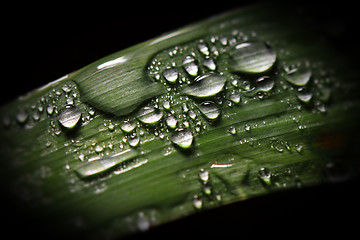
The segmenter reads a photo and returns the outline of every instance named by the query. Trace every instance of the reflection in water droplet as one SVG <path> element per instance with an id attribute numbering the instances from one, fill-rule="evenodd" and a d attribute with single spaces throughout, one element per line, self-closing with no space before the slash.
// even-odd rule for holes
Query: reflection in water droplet
<path id="1" fill-rule="evenodd" d="M 182 91 L 182 93 L 193 96 L 198 97 L 208 97 L 213 96 L 220 92 L 223 89 L 226 82 L 226 78 L 223 76 L 218 74 L 212 73 L 208 74 L 206 74 L 198 76 L 193 84 L 185 86 Z"/>
<path id="2" fill-rule="evenodd" d="M 66 105 L 65 108 L 61 109 L 58 114 L 58 120 L 63 127 L 71 129 L 72 128 L 76 126 L 76 125 L 79 121 L 81 117 L 81 112 L 76 106 L 72 105 Z"/>
<path id="3" fill-rule="evenodd" d="M 160 110 L 153 107 L 144 107 L 140 109 L 137 115 L 137 118 L 142 122 L 148 124 L 154 124 L 158 122 L 163 116 L 163 112 Z"/>
<path id="4" fill-rule="evenodd" d="M 206 102 L 202 102 L 198 107 L 202 114 L 204 114 L 205 117 L 212 120 L 218 118 L 218 117 L 220 114 L 220 108 L 214 102 L 210 101 L 204 101 Z"/>
<path id="5" fill-rule="evenodd" d="M 179 128 L 181 129 L 177 129 L 171 139 L 172 142 L 178 146 L 184 149 L 190 148 L 192 144 L 193 140 L 193 135 L 191 131 L 187 128 Z"/>
<path id="6" fill-rule="evenodd" d="M 304 86 L 308 83 L 310 79 L 312 74 L 310 70 L 303 68 L 294 68 L 286 73 L 284 76 L 285 80 L 297 86 Z"/>
<path id="7" fill-rule="evenodd" d="M 229 52 L 231 63 L 230 61 L 230 66 L 231 70 L 235 72 L 254 73 L 259 73 L 264 72 L 270 69 L 274 64 L 276 60 L 276 53 L 267 45 L 261 42 L 245 42 L 239 44 L 232 48 Z"/>

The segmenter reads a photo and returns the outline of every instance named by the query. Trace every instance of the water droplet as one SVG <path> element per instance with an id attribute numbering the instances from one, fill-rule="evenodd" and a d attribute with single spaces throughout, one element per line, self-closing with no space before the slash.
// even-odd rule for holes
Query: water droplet
<path id="1" fill-rule="evenodd" d="M 196 195 L 194 195 L 193 202 L 192 202 L 195 209 L 199 210 L 202 209 L 203 205 L 203 201 Z"/>
<path id="2" fill-rule="evenodd" d="M 192 76 L 196 76 L 198 73 L 198 67 L 196 63 L 195 64 L 195 59 L 191 56 L 186 56 L 182 63 L 183 67 L 188 74 Z"/>
<path id="3" fill-rule="evenodd" d="M 136 128 L 136 124 L 132 122 L 129 120 L 125 120 L 125 121 L 121 123 L 120 127 L 123 131 L 128 133 L 132 131 Z"/>
<path id="4" fill-rule="evenodd" d="M 114 131 L 115 127 L 115 125 L 111 123 L 109 123 L 108 128 L 110 131 Z"/>
<path id="5" fill-rule="evenodd" d="M 261 181 L 267 185 L 270 185 L 271 183 L 271 178 L 272 174 L 270 170 L 266 168 L 260 168 L 259 172 L 258 173 L 258 177 Z"/>
<path id="6" fill-rule="evenodd" d="M 99 153 L 103 151 L 104 150 L 103 146 L 99 145 L 98 144 L 95 148 L 95 152 Z"/>
<path id="7" fill-rule="evenodd" d="M 274 80 L 267 76 L 265 76 L 258 78 L 256 81 L 256 87 L 257 91 L 267 92 L 271 90 L 274 86 Z"/>
<path id="8" fill-rule="evenodd" d="M 233 93 L 229 96 L 229 100 L 233 102 L 234 103 L 239 103 L 241 99 L 239 94 L 237 93 Z"/>
<path id="9" fill-rule="evenodd" d="M 16 119 L 18 123 L 23 124 L 27 121 L 28 117 L 28 113 L 23 109 L 19 109 L 17 113 L 16 114 Z"/>
<path id="10" fill-rule="evenodd" d="M 177 120 L 172 114 L 168 114 L 165 121 L 166 121 L 167 126 L 171 128 L 175 128 L 177 124 L 178 121 Z"/>
<path id="11" fill-rule="evenodd" d="M 79 121 L 81 117 L 81 112 L 76 106 L 72 105 L 67 105 L 59 112 L 58 116 L 58 120 L 63 127 L 71 129 L 72 128 L 76 126 L 76 125 Z"/>
<path id="12" fill-rule="evenodd" d="M 295 147 L 296 151 L 300 153 L 302 151 L 303 147 L 301 144 L 296 144 Z"/>
<path id="13" fill-rule="evenodd" d="M 163 105 L 164 109 L 169 110 L 170 108 L 170 102 L 168 100 L 164 100 L 163 103 Z"/>
<path id="14" fill-rule="evenodd" d="M 147 231 L 150 227 L 150 221 L 148 217 L 147 218 L 143 212 L 139 212 L 138 215 L 138 217 L 136 223 L 137 227 L 139 230 L 140 231 Z"/>
<path id="15" fill-rule="evenodd" d="M 193 135 L 191 131 L 187 128 L 179 128 L 181 129 L 177 129 L 171 139 L 172 142 L 178 146 L 184 149 L 190 148 L 192 144 L 193 140 Z"/>
<path id="16" fill-rule="evenodd" d="M 163 116 L 163 112 L 160 110 L 153 107 L 144 107 L 140 109 L 137 115 L 137 118 L 142 122 L 148 124 L 154 124 L 158 122 Z"/>
<path id="17" fill-rule="evenodd" d="M 231 126 L 229 130 L 229 133 L 233 135 L 235 135 L 237 131 L 235 127 Z"/>
<path id="18" fill-rule="evenodd" d="M 209 50 L 205 43 L 200 43 L 199 45 L 198 43 L 198 48 L 201 53 L 205 55 L 209 55 Z"/>
<path id="19" fill-rule="evenodd" d="M 303 68 L 294 68 L 286 73 L 284 76 L 285 80 L 286 80 L 294 85 L 299 86 L 304 86 L 308 83 L 310 79 L 312 74 L 310 70 Z"/>
<path id="20" fill-rule="evenodd" d="M 270 69 L 274 64 L 276 60 L 276 54 L 271 47 L 261 42 L 245 42 L 234 46 L 229 52 L 231 62 L 230 63 L 230 69 L 235 72 L 254 73 L 259 73 L 264 72 Z"/>
<path id="21" fill-rule="evenodd" d="M 206 102 L 202 102 L 198 107 L 202 114 L 204 114 L 205 117 L 212 120 L 218 118 L 218 117 L 220 114 L 220 108 L 214 102 L 210 101 L 204 101 Z"/>
<path id="22" fill-rule="evenodd" d="M 201 98 L 213 96 L 217 94 L 222 90 L 223 90 L 226 80 L 227 79 L 223 76 L 218 74 L 213 73 L 209 73 L 211 74 L 206 74 L 198 76 L 194 81 L 195 81 L 193 84 L 185 86 L 182 91 L 182 93 L 193 96 L 197 97 L 201 97 Z"/>
<path id="23" fill-rule="evenodd" d="M 213 71 L 214 70 L 216 69 L 216 65 L 213 59 L 208 57 L 206 57 L 203 62 L 203 65 L 208 68 L 208 69 Z"/>
<path id="24" fill-rule="evenodd" d="M 135 134 L 133 135 L 129 138 L 128 142 L 130 146 L 134 147 L 138 146 L 139 142 L 140 142 L 140 138 Z"/>
<path id="25" fill-rule="evenodd" d="M 200 180 L 205 183 L 206 182 L 208 182 L 210 176 L 208 171 L 204 170 L 205 169 L 200 169 L 199 176 Z"/>
<path id="26" fill-rule="evenodd" d="M 207 182 L 203 184 L 202 189 L 203 187 L 203 192 L 207 195 L 211 195 L 212 191 L 212 188 L 210 183 Z"/>
<path id="27" fill-rule="evenodd" d="M 311 101 L 312 97 L 312 92 L 307 90 L 306 88 L 299 88 L 297 92 L 297 98 L 301 101 L 305 103 L 309 103 Z"/>
<path id="28" fill-rule="evenodd" d="M 170 69 L 166 69 L 163 73 L 164 76 L 167 81 L 172 83 L 176 82 L 176 81 L 178 78 L 178 70 L 175 68 L 168 68 Z"/>

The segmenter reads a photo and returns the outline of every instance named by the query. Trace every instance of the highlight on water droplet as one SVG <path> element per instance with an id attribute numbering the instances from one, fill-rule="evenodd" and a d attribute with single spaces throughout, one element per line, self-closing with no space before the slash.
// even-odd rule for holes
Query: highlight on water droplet
<path id="1" fill-rule="evenodd" d="M 66 105 L 64 108 L 59 111 L 58 116 L 58 120 L 63 127 L 70 129 L 75 127 L 79 121 L 81 117 L 81 112 L 76 106 L 72 105 Z"/>
<path id="2" fill-rule="evenodd" d="M 171 141 L 178 146 L 184 149 L 187 149 L 191 147 L 193 140 L 193 135 L 191 131 L 187 128 L 178 128 L 180 129 L 176 129 L 175 132 L 171 138 Z"/>
<path id="3" fill-rule="evenodd" d="M 276 54 L 270 46 L 264 43 L 260 42 L 245 42 L 236 45 L 229 50 L 230 62 L 230 67 L 231 71 L 235 72 L 252 73 L 259 73 L 267 71 L 273 66 L 276 60 Z"/>
<path id="4" fill-rule="evenodd" d="M 226 78 L 224 76 L 217 74 L 213 73 L 209 73 L 209 74 L 200 75 L 195 79 L 193 84 L 185 86 L 182 91 L 183 94 L 187 94 L 188 95 L 197 97 L 204 98 L 216 95 L 217 94 L 221 91 L 222 91 L 226 82 Z"/>

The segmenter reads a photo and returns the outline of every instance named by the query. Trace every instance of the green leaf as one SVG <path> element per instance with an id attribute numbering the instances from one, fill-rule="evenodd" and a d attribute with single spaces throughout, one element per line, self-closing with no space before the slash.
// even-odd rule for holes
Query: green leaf
<path id="1" fill-rule="evenodd" d="M 290 8 L 259 4 L 217 16 L 139 44 L 106 57 L 1 107 L 0 151 L 3 158 L 0 168 L 2 189 L 16 207 L 27 212 L 31 222 L 33 215 L 45 220 L 48 231 L 61 236 L 104 237 L 117 238 L 152 229 L 167 223 L 234 203 L 239 203 L 280 192 L 301 189 L 333 182 L 342 182 L 359 176 L 359 164 L 352 146 L 358 143 L 359 102 L 357 96 L 358 87 L 353 80 L 356 73 L 348 62 L 319 36 L 318 25 L 314 24 L 312 28 Z"/>

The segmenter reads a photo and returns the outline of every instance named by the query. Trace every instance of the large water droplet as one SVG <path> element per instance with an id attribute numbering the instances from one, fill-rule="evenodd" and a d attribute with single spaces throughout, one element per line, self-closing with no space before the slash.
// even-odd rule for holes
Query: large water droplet
<path id="1" fill-rule="evenodd" d="M 231 70 L 235 72 L 254 73 L 259 73 L 264 72 L 270 69 L 274 64 L 276 60 L 276 53 L 267 45 L 261 42 L 246 42 L 236 45 L 229 51 L 230 59 L 230 66 Z"/>
<path id="2" fill-rule="evenodd" d="M 226 80 L 227 79 L 223 76 L 218 74 L 213 73 L 207 74 L 206 74 L 198 76 L 193 84 L 185 86 L 182 91 L 182 93 L 193 96 L 197 97 L 201 97 L 201 98 L 213 96 L 220 92 L 224 87 Z"/>
<path id="3" fill-rule="evenodd" d="M 172 142 L 178 146 L 184 149 L 191 147 L 193 140 L 193 135 L 191 131 L 187 128 L 179 128 L 181 129 L 177 129 L 171 139 Z"/>
<path id="4" fill-rule="evenodd" d="M 206 101 L 204 102 L 203 102 L 199 105 L 198 106 L 199 110 L 203 113 L 205 117 L 212 120 L 218 118 L 218 117 L 220 114 L 220 109 L 217 105 L 217 104 L 211 101 Z"/>
<path id="5" fill-rule="evenodd" d="M 309 81 L 312 74 L 310 70 L 303 68 L 294 68 L 286 73 L 284 76 L 285 80 L 297 86 L 305 86 Z"/>
<path id="6" fill-rule="evenodd" d="M 163 112 L 160 110 L 153 107 L 144 107 L 140 109 L 137 115 L 137 118 L 142 122 L 148 124 L 154 124 L 158 122 L 163 116 Z"/>
<path id="7" fill-rule="evenodd" d="M 63 109 L 59 111 L 58 116 L 58 120 L 63 127 L 71 129 L 72 128 L 76 126 L 76 125 L 79 121 L 81 117 L 81 112 L 76 106 L 72 105 L 66 105 Z"/>

